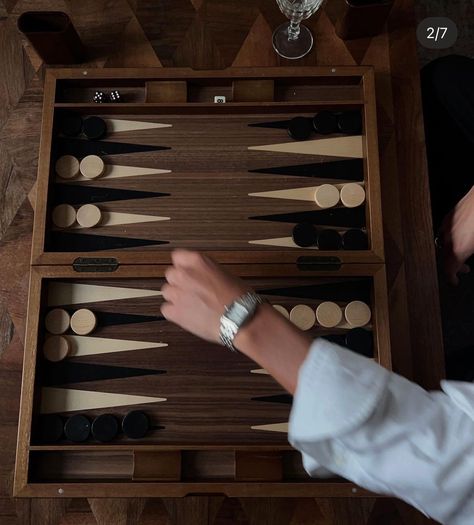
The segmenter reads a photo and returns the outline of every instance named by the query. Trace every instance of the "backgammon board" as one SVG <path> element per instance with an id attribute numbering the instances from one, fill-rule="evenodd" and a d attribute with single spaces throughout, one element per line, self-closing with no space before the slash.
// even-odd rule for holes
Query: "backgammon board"
<path id="1" fill-rule="evenodd" d="M 283 315 L 315 337 L 320 335 L 391 367 L 380 192 L 374 82 L 372 68 L 252 68 L 205 72 L 188 71 L 56 69 L 47 72 L 37 193 L 15 488 L 16 496 L 183 496 L 190 493 L 224 493 L 230 496 L 351 495 L 354 487 L 339 480 L 320 482 L 309 478 L 302 468 L 300 456 L 286 441 L 292 399 L 268 374 L 249 359 L 193 337 L 165 320 L 160 313 L 162 279 L 173 248 L 189 248 L 205 252 L 245 279 Z M 96 92 L 119 92 L 121 101 L 93 102 Z"/>

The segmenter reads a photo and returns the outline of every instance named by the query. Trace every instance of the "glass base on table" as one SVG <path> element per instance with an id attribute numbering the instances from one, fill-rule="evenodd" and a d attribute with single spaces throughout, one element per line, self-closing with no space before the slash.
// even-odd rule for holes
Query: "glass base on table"
<path id="1" fill-rule="evenodd" d="M 287 59 L 298 59 L 303 57 L 309 53 L 313 46 L 313 37 L 311 32 L 305 25 L 300 25 L 300 32 L 298 38 L 294 40 L 288 40 L 288 31 L 289 23 L 284 23 L 275 29 L 272 39 L 273 47 L 280 56 Z"/>

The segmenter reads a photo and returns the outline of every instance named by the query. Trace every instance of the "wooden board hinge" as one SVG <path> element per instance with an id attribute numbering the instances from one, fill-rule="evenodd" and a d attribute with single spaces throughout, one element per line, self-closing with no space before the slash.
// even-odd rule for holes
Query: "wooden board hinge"
<path id="1" fill-rule="evenodd" d="M 117 259 L 113 258 L 91 258 L 81 257 L 74 260 L 73 265 L 73 269 L 77 272 L 92 272 L 112 272 L 116 271 L 119 266 Z"/>
<path id="2" fill-rule="evenodd" d="M 341 261 L 338 257 L 332 256 L 304 256 L 298 258 L 296 262 L 298 269 L 304 271 L 337 271 L 341 269 Z"/>

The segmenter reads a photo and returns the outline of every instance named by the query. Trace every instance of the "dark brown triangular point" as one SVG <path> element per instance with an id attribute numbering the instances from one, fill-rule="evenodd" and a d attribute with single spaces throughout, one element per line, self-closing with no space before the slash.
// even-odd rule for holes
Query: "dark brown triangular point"
<path id="1" fill-rule="evenodd" d="M 265 296 L 268 295 L 272 296 L 289 297 L 304 299 L 318 299 L 347 302 L 358 300 L 368 303 L 370 302 L 371 288 L 371 280 L 368 278 L 361 278 L 356 280 L 300 286 L 276 288 L 259 289 L 258 293 Z"/>
<path id="2" fill-rule="evenodd" d="M 50 236 L 48 245 L 51 252 L 81 252 L 109 250 L 130 248 L 154 245 L 159 245 L 168 244 L 168 241 L 142 239 L 121 237 L 93 235 L 77 233 L 73 233 L 54 231 L 50 233 Z"/>
<path id="3" fill-rule="evenodd" d="M 252 123 L 247 126 L 251 127 L 271 128 L 280 129 L 287 129 L 290 122 L 290 120 L 285 120 L 283 121 L 266 122 L 256 123 Z"/>
<path id="4" fill-rule="evenodd" d="M 54 149 L 57 156 L 66 155 L 71 155 L 80 158 L 90 155 L 96 155 L 101 156 L 105 155 L 128 154 L 137 152 L 156 151 L 172 149 L 170 147 L 162 146 L 105 141 L 98 141 L 73 138 L 57 138 Z"/>
<path id="5" fill-rule="evenodd" d="M 369 331 L 362 328 L 354 328 L 345 333 L 333 334 L 329 334 L 322 336 L 326 339 L 334 343 L 345 347 L 354 352 L 367 357 L 373 357 L 374 354 L 373 349 L 373 334 Z"/>
<path id="6" fill-rule="evenodd" d="M 249 170 L 249 172 L 254 173 L 273 174 L 277 175 L 306 177 L 335 179 L 355 181 L 360 181 L 364 180 L 363 159 L 351 159 L 349 160 L 342 160 L 331 162 L 305 164 L 279 167 L 258 169 Z"/>
<path id="7" fill-rule="evenodd" d="M 102 327 L 105 326 L 109 326 L 129 324 L 150 322 L 159 321 L 163 321 L 166 319 L 162 316 L 150 316 L 144 315 L 123 313 L 109 312 L 105 312 L 95 311 L 98 326 Z"/>
<path id="8" fill-rule="evenodd" d="M 251 400 L 255 401 L 270 402 L 272 403 L 287 404 L 291 405 L 293 401 L 293 397 L 289 394 L 281 394 L 277 395 L 267 396 L 252 397 Z"/>
<path id="9" fill-rule="evenodd" d="M 57 183 L 53 187 L 53 192 L 51 200 L 53 205 L 64 204 L 71 204 L 69 205 L 96 203 L 112 201 L 141 199 L 146 198 L 165 197 L 171 195 L 167 193 L 163 193 L 115 188 L 110 188 Z"/>
<path id="10" fill-rule="evenodd" d="M 365 227 L 365 210 L 363 206 L 356 208 L 336 208 L 328 210 L 315 210 L 299 212 L 248 217 L 252 220 L 258 220 L 276 222 L 295 223 L 310 223 L 315 225 L 326 226 L 361 228 Z"/>
<path id="11" fill-rule="evenodd" d="M 122 367 L 103 365 L 83 363 L 68 361 L 56 363 L 48 363 L 42 370 L 42 386 L 53 386 L 74 383 L 79 383 L 91 381 L 96 381 L 150 375 L 164 374 L 167 371 L 162 370 Z"/>

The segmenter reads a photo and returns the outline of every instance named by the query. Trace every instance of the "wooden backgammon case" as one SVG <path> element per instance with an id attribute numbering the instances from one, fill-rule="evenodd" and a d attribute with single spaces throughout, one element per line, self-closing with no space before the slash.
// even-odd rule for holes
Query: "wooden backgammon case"
<path id="1" fill-rule="evenodd" d="M 287 443 L 287 427 L 292 398 L 260 367 L 243 356 L 194 338 L 162 318 L 160 312 L 162 279 L 174 248 L 198 249 L 222 263 L 285 313 L 302 304 L 314 311 L 328 300 L 344 310 L 354 302 L 367 304 L 371 316 L 361 326 L 345 320 L 330 328 L 316 321 L 307 331 L 326 337 L 391 367 L 387 296 L 380 191 L 374 75 L 370 67 L 327 67 L 319 68 L 265 68 L 199 72 L 186 69 L 49 69 L 46 76 L 31 267 L 26 339 L 14 495 L 32 497 L 178 496 L 219 493 L 229 496 L 349 496 L 365 492 L 342 480 L 312 480 L 303 470 L 299 453 Z M 93 312 L 97 322 L 90 332 L 75 333 L 69 325 L 55 332 L 47 321 L 57 309 L 68 318 L 84 308 Z M 124 422 L 131 412 L 145 415 L 147 426 L 140 436 L 129 434 Z M 98 419 L 104 415 L 117 424 L 113 437 L 100 439 Z M 92 426 L 83 434 L 71 433 L 79 415 Z M 98 93 L 118 92 L 119 101 L 96 103 Z M 61 343 L 67 347 L 65 358 L 54 362 L 44 356 L 59 356 Z"/>

